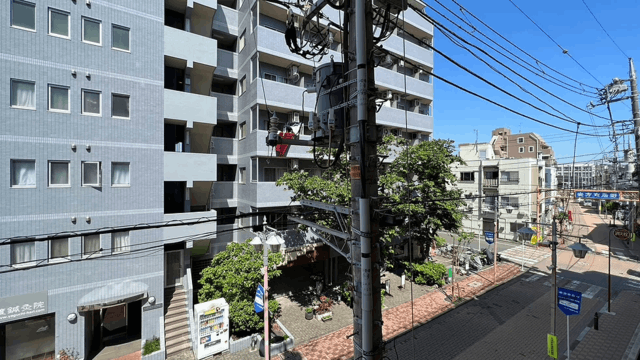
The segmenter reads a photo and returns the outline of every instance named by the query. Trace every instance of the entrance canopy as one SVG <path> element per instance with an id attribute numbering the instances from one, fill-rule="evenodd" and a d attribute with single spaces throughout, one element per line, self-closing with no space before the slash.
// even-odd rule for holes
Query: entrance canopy
<path id="1" fill-rule="evenodd" d="M 147 296 L 148 285 L 141 282 L 129 281 L 125 281 L 107 285 L 93 290 L 82 297 L 78 303 L 78 312 L 95 310 L 135 301 L 146 298 Z"/>

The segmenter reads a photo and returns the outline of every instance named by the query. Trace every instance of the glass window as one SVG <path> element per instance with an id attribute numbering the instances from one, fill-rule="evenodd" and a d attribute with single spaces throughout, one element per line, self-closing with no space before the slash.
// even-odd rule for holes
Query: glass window
<path id="1" fill-rule="evenodd" d="M 30 109 L 36 109 L 36 101 L 35 82 L 22 80 L 12 79 L 11 82 L 11 96 L 10 103 L 12 107 Z"/>
<path id="2" fill-rule="evenodd" d="M 240 135 L 239 139 L 244 139 L 246 136 L 246 129 L 247 125 L 246 122 L 244 122 L 239 125 L 239 133 L 240 131 L 239 137 Z"/>
<path id="3" fill-rule="evenodd" d="M 240 90 L 240 95 L 244 94 L 246 90 L 246 75 L 240 80 L 239 84 Z"/>
<path id="4" fill-rule="evenodd" d="M 253 131 L 257 130 L 258 124 L 258 115 L 257 106 L 253 106 L 251 110 L 251 130 Z"/>
<path id="5" fill-rule="evenodd" d="M 533 146 L 529 146 L 529 152 L 534 152 L 534 147 Z"/>
<path id="6" fill-rule="evenodd" d="M 121 162 L 113 162 L 111 172 L 111 186 L 130 186 L 130 164 Z"/>
<path id="7" fill-rule="evenodd" d="M 36 187 L 36 175 L 35 160 L 11 160 L 11 187 Z"/>
<path id="8" fill-rule="evenodd" d="M 253 182 L 257 182 L 258 180 L 258 162 L 256 158 L 252 158 L 251 161 L 251 181 Z"/>
<path id="9" fill-rule="evenodd" d="M 70 170 L 70 162 L 66 161 L 49 161 L 49 187 L 66 187 L 70 186 L 70 178 L 69 174 Z"/>
<path id="10" fill-rule="evenodd" d="M 524 152 L 525 148 L 523 147 L 519 147 L 519 153 L 524 153 L 525 151 Z"/>
<path id="11" fill-rule="evenodd" d="M 268 80 L 273 81 L 277 81 L 277 76 L 273 74 L 267 73 L 265 73 L 264 76 L 265 79 Z"/>
<path id="12" fill-rule="evenodd" d="M 86 90 L 82 89 L 82 113 L 88 115 L 101 115 L 101 93 L 97 91 Z"/>
<path id="13" fill-rule="evenodd" d="M 35 242 L 25 242 L 19 243 L 11 244 L 11 264 L 18 264 L 30 262 L 36 260 L 35 247 Z"/>
<path id="14" fill-rule="evenodd" d="M 101 186 L 101 162 L 82 162 L 82 186 Z"/>
<path id="15" fill-rule="evenodd" d="M 251 58 L 251 79 L 254 80 L 256 79 L 257 75 L 257 57 L 255 56 Z"/>
<path id="16" fill-rule="evenodd" d="M 115 25 L 112 25 L 112 48 L 125 51 L 130 51 L 130 30 L 127 28 Z"/>
<path id="17" fill-rule="evenodd" d="M 64 112 L 69 112 L 70 108 L 69 104 L 70 98 L 69 94 L 70 90 L 68 87 L 59 86 L 53 85 L 49 85 L 49 111 Z"/>
<path id="18" fill-rule="evenodd" d="M 12 0 L 11 23 L 12 26 L 35 31 L 35 18 L 36 4 L 18 0 Z"/>
<path id="19" fill-rule="evenodd" d="M 55 36 L 66 38 L 70 38 L 70 17 L 69 13 L 53 9 L 49 9 L 49 34 Z"/>
<path id="20" fill-rule="evenodd" d="M 123 232 L 117 232 L 112 234 L 112 250 L 114 253 L 125 252 L 130 252 L 130 244 L 129 231 Z"/>
<path id="21" fill-rule="evenodd" d="M 524 143 L 524 137 L 520 137 L 518 138 L 517 139 L 517 143 Z"/>
<path id="22" fill-rule="evenodd" d="M 245 45 L 245 35 L 246 31 L 247 30 L 243 31 L 239 38 L 238 43 L 238 52 L 240 52 L 244 49 Z"/>
<path id="23" fill-rule="evenodd" d="M 130 118 L 130 96 L 128 95 L 112 94 L 112 116 L 122 118 Z"/>
<path id="24" fill-rule="evenodd" d="M 276 169 L 274 168 L 264 168 L 264 181 L 267 182 L 275 182 L 276 180 Z"/>
<path id="25" fill-rule="evenodd" d="M 67 257 L 69 256 L 69 242 L 68 237 L 64 239 L 58 239 L 50 241 L 50 257 L 51 259 Z"/>
<path id="26" fill-rule="evenodd" d="M 242 167 L 243 168 L 239 168 L 239 183 L 241 184 L 245 184 L 246 182 L 246 168 Z"/>
<path id="27" fill-rule="evenodd" d="M 99 252 L 100 250 L 100 235 L 91 235 L 87 236 L 83 236 L 83 246 L 82 250 L 83 256 L 90 256 Z"/>
<path id="28" fill-rule="evenodd" d="M 86 18 L 82 18 L 82 26 L 83 30 L 82 39 L 83 42 L 89 43 L 97 45 L 101 45 L 101 23 L 99 20 L 95 20 Z"/>
<path id="29" fill-rule="evenodd" d="M 485 160 L 487 159 L 486 152 L 486 150 L 481 150 L 480 153 L 480 159 Z"/>

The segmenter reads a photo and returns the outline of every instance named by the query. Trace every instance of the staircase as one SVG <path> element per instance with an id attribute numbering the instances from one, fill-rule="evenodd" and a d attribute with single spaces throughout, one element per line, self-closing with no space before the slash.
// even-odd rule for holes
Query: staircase
<path id="1" fill-rule="evenodd" d="M 166 288 L 164 296 L 165 301 L 164 310 L 164 314 L 166 357 L 168 358 L 185 350 L 191 349 L 191 343 L 189 329 L 187 303 L 186 293 L 182 287 L 176 287 L 174 288 Z"/>

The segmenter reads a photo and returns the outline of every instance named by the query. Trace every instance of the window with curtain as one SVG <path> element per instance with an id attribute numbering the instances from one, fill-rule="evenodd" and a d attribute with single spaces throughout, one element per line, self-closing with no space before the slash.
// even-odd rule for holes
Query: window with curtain
<path id="1" fill-rule="evenodd" d="M 36 175 L 35 160 L 11 160 L 11 187 L 36 187 Z"/>
<path id="2" fill-rule="evenodd" d="M 36 109 L 36 103 L 35 82 L 22 80 L 12 79 L 11 82 L 11 97 L 10 101 L 12 107 L 21 108 L 32 109 Z"/>
<path id="3" fill-rule="evenodd" d="M 82 162 L 82 186 L 101 186 L 101 162 Z"/>
<path id="4" fill-rule="evenodd" d="M 69 242 L 68 237 L 64 239 L 58 239 L 50 241 L 50 257 L 51 259 L 67 257 L 69 256 Z"/>
<path id="5" fill-rule="evenodd" d="M 11 244 L 11 265 L 20 264 L 31 262 L 36 260 L 36 247 L 35 242 L 26 242 L 22 243 Z"/>
<path id="6" fill-rule="evenodd" d="M 115 253 L 126 252 L 130 252 L 130 243 L 129 232 L 127 231 L 125 232 L 117 232 L 112 234 L 112 251 Z"/>
<path id="7" fill-rule="evenodd" d="M 116 25 L 112 25 L 112 48 L 115 49 L 125 51 L 130 51 L 130 29 L 128 28 Z"/>
<path id="8" fill-rule="evenodd" d="M 130 186 L 130 163 L 117 162 L 113 162 L 111 172 L 111 183 L 113 187 L 122 186 Z"/>
<path id="9" fill-rule="evenodd" d="M 256 158 L 252 158 L 251 161 L 251 181 L 254 182 L 258 182 L 258 162 Z"/>
<path id="10" fill-rule="evenodd" d="M 69 88 L 67 87 L 53 85 L 49 85 L 49 111 L 64 112 L 69 112 L 70 109 L 69 104 Z"/>
<path id="11" fill-rule="evenodd" d="M 83 239 L 82 250 L 83 256 L 90 256 L 99 252 L 100 248 L 100 235 L 90 235 L 88 236 L 84 236 Z"/>
<path id="12" fill-rule="evenodd" d="M 49 187 L 66 187 L 70 186 L 70 178 L 69 174 L 70 162 L 66 161 L 49 161 Z"/>
<path id="13" fill-rule="evenodd" d="M 12 0 L 11 21 L 12 26 L 35 31 L 35 15 L 36 7 L 35 3 L 28 2 L 19 0 Z"/>
<path id="14" fill-rule="evenodd" d="M 101 115 L 101 92 L 88 90 L 82 89 L 82 113 L 90 115 Z"/>
<path id="15" fill-rule="evenodd" d="M 69 13 L 62 11 L 53 9 L 49 9 L 49 35 L 51 35 L 66 38 L 70 38 L 70 17 Z"/>
<path id="16" fill-rule="evenodd" d="M 112 117 L 126 118 L 130 117 L 130 95 L 112 94 Z"/>
<path id="17" fill-rule="evenodd" d="M 264 168 L 264 181 L 267 182 L 274 182 L 277 180 L 276 177 L 276 168 Z"/>
<path id="18" fill-rule="evenodd" d="M 82 41 L 88 43 L 97 45 L 101 45 L 101 22 L 98 20 L 83 18 L 82 21 Z"/>

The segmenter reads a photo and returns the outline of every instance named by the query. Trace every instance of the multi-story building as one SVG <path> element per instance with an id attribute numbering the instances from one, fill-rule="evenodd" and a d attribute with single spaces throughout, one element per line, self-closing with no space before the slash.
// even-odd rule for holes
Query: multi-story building
<path id="1" fill-rule="evenodd" d="M 599 166 L 593 163 L 583 162 L 576 162 L 575 164 L 571 163 L 559 164 L 556 165 L 558 184 L 559 188 L 564 189 L 600 189 L 601 184 L 597 180 L 604 178 L 598 174 Z"/>
<path id="2" fill-rule="evenodd" d="M 53 359 L 65 348 L 78 358 L 91 358 L 106 345 L 127 341 L 139 349 L 142 342 L 162 335 L 164 270 L 162 248 L 163 230 L 123 231 L 97 235 L 77 236 L 72 232 L 162 221 L 163 138 L 161 122 L 163 105 L 163 7 L 156 1 L 53 1 L 6 0 L 0 4 L 4 20 L 0 22 L 0 64 L 2 68 L 0 145 L 2 176 L 0 180 L 0 238 L 69 232 L 69 237 L 46 241 L 13 240 L 0 244 L 0 359 Z"/>
<path id="3" fill-rule="evenodd" d="M 505 159 L 512 159 L 531 158 L 543 160 L 547 166 L 552 166 L 556 163 L 554 151 L 544 140 L 541 136 L 535 133 L 512 134 L 510 129 L 506 128 L 499 128 L 492 131 L 492 138 L 490 142 L 497 157 Z"/>

